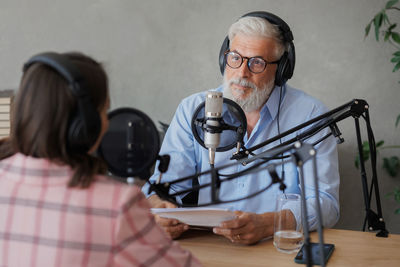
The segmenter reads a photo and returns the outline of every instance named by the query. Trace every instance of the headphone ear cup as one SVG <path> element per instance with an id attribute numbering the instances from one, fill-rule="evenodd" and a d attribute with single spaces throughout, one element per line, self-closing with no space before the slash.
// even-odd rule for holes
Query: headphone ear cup
<path id="1" fill-rule="evenodd" d="M 284 78 L 285 76 L 286 81 L 291 78 L 292 78 L 294 72 L 295 62 L 295 48 L 293 42 L 289 42 L 288 44 L 287 61 L 288 66 L 285 69 Z"/>
<path id="2" fill-rule="evenodd" d="M 224 75 L 224 71 L 226 66 L 225 56 L 225 52 L 229 49 L 229 42 L 230 42 L 228 37 L 227 35 L 223 42 L 219 53 L 219 65 L 221 74 Z"/>
<path id="3" fill-rule="evenodd" d="M 276 70 L 275 79 L 275 85 L 280 86 L 282 86 L 287 80 L 285 73 L 287 72 L 288 62 L 288 53 L 286 52 L 284 52 L 279 62 Z"/>
<path id="4" fill-rule="evenodd" d="M 87 147 L 86 143 L 83 139 L 85 138 L 86 134 L 83 133 L 84 129 L 82 120 L 76 116 L 70 121 L 67 135 L 68 143 L 68 150 L 74 152 L 82 152 L 87 149 Z"/>
<path id="5" fill-rule="evenodd" d="M 96 142 L 100 134 L 101 128 L 101 120 L 99 115 L 92 106 L 88 107 L 91 104 L 78 103 L 80 110 L 84 106 L 84 111 L 81 110 L 75 114 L 73 118 L 70 121 L 68 130 L 67 134 L 68 148 L 70 152 L 77 153 L 83 153 L 89 151 Z M 87 118 L 83 118 L 84 115 Z"/>

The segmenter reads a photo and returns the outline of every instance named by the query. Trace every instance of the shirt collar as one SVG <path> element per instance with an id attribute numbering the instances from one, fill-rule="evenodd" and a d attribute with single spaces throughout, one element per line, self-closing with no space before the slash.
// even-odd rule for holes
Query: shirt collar
<path id="1" fill-rule="evenodd" d="M 283 101 L 285 95 L 286 89 L 286 84 L 281 87 L 275 86 L 267 101 L 261 109 L 260 114 L 260 118 L 264 117 L 267 113 L 269 113 L 271 117 L 273 121 L 277 115 L 279 106 L 279 99 L 281 96 L 281 101 Z M 280 97 L 280 91 L 282 88 L 282 93 Z"/>

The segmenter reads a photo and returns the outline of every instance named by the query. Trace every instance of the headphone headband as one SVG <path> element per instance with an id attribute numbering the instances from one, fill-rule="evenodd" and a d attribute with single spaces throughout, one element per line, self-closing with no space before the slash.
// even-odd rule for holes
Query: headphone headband
<path id="1" fill-rule="evenodd" d="M 286 43 L 294 40 L 293 35 L 287 23 L 279 17 L 271 13 L 263 11 L 253 11 L 255 12 L 250 12 L 242 16 L 241 18 L 246 17 L 259 17 L 268 20 L 270 23 L 278 26 L 280 30 L 282 36 Z"/>
<path id="2" fill-rule="evenodd" d="M 67 57 L 57 53 L 53 52 L 47 52 L 41 53 L 36 55 L 31 58 L 24 64 L 23 69 L 24 72 L 32 65 L 36 63 L 41 63 L 46 65 L 57 71 L 60 75 L 66 79 L 70 86 L 73 94 L 78 97 L 87 95 L 86 90 L 81 89 L 80 85 L 84 83 L 84 78 L 76 67 Z"/>

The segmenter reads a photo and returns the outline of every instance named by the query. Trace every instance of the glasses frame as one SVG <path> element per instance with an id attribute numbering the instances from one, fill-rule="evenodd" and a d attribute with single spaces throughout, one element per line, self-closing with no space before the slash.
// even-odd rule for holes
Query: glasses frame
<path id="1" fill-rule="evenodd" d="M 278 64 L 280 61 L 280 59 L 270 62 L 266 60 L 260 56 L 250 57 L 245 57 L 238 53 L 238 52 L 227 50 L 224 54 L 226 64 L 231 68 L 236 69 L 240 68 L 242 66 L 244 59 L 247 59 L 247 68 L 248 68 L 250 72 L 257 74 L 262 73 L 266 68 L 268 64 Z M 260 59 L 265 62 L 265 66 L 264 66 L 263 70 L 262 70 L 258 72 L 254 72 L 250 67 L 250 61 L 255 58 Z M 227 57 L 229 53 L 233 53 L 240 56 L 241 58 L 241 62 L 238 67 L 232 67 L 228 62 Z"/>

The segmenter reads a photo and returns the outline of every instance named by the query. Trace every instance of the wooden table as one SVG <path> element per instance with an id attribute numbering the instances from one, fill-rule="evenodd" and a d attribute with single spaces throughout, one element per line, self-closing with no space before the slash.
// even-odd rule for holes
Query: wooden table
<path id="1" fill-rule="evenodd" d="M 287 254 L 278 252 L 273 245 L 272 239 L 265 240 L 255 245 L 250 246 L 233 244 L 229 240 L 208 231 L 190 230 L 179 239 L 181 246 L 189 250 L 206 266 L 227 266 L 231 267 L 236 266 L 277 266 L 281 267 L 290 266 L 306 266 L 294 263 L 294 258 L 296 254 Z M 335 249 L 327 264 L 329 266 L 400 266 L 400 235 L 391 234 L 388 238 L 375 237 L 375 233 L 330 229 L 326 229 L 324 232 L 325 243 L 334 243 Z M 318 242 L 317 233 L 315 232 L 311 234 L 312 242 Z"/>

